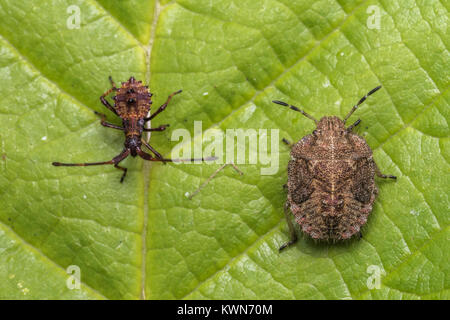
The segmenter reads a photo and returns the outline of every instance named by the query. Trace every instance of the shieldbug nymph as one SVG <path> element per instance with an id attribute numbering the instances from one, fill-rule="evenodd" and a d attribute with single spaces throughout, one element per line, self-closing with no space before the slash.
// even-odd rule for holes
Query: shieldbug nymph
<path id="1" fill-rule="evenodd" d="M 106 115 L 96 112 L 95 113 L 101 117 L 101 125 L 110 128 L 124 131 L 125 139 L 124 147 L 121 153 L 109 161 L 85 163 L 67 163 L 53 162 L 53 166 L 83 166 L 106 165 L 114 165 L 114 167 L 123 171 L 120 182 L 123 182 L 127 172 L 127 168 L 117 165 L 130 155 L 135 158 L 138 155 L 145 160 L 150 161 L 173 162 L 215 160 L 215 157 L 196 159 L 169 159 L 165 158 L 159 153 L 147 142 L 142 137 L 142 132 L 164 131 L 170 124 L 162 125 L 156 128 L 145 128 L 145 124 L 154 118 L 166 108 L 174 95 L 181 93 L 181 90 L 175 92 L 170 95 L 165 103 L 160 106 L 154 113 L 147 117 L 152 103 L 151 96 L 148 86 L 144 86 L 141 81 L 137 81 L 133 76 L 128 81 L 122 82 L 121 87 L 117 88 L 111 77 L 108 77 L 113 87 L 100 96 L 101 102 L 111 111 L 122 119 L 122 127 L 106 122 Z M 113 106 L 104 98 L 113 91 L 118 93 L 113 98 L 115 102 Z M 142 145 L 155 155 L 154 156 L 144 151 Z"/>
<path id="2" fill-rule="evenodd" d="M 395 176 L 382 174 L 374 161 L 372 151 L 363 137 L 359 136 L 351 131 L 362 121 L 359 119 L 349 126 L 345 126 L 346 122 L 356 109 L 372 94 L 382 87 L 378 86 L 365 95 L 350 111 L 343 120 L 335 116 L 326 116 L 318 120 L 296 107 L 280 101 L 273 102 L 299 112 L 315 122 L 317 127 L 311 134 L 307 135 L 295 144 L 290 144 L 286 139 L 282 140 L 291 146 L 291 159 L 288 165 L 288 180 L 287 184 L 288 194 L 284 209 L 290 233 L 290 240 L 280 247 L 280 251 L 293 244 L 297 241 L 296 231 L 288 213 L 290 209 L 303 232 L 314 239 L 334 242 L 348 239 L 356 235 L 362 236 L 360 230 L 367 220 L 378 192 L 374 179 L 375 175 L 382 178 L 396 179 Z"/>

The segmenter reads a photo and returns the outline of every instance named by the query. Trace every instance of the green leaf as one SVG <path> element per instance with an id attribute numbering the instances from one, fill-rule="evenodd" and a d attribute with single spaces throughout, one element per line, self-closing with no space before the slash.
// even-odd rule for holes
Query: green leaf
<path id="1" fill-rule="evenodd" d="M 27 299 L 198 299 L 450 299 L 449 238 L 450 143 L 449 134 L 449 5 L 444 1 L 383 1 L 199 0 L 155 1 L 55 0 L 46 2 L 1 0 L 0 6 L 0 283 L 0 298 Z M 278 247 L 289 238 L 283 209 L 289 148 L 279 144 L 280 168 L 275 175 L 261 175 L 262 164 L 238 165 L 245 175 L 241 176 L 228 166 L 190 201 L 185 194 L 195 190 L 221 165 L 214 163 L 195 165 L 153 164 L 131 156 L 122 163 L 130 170 L 124 184 L 119 184 L 120 172 L 111 166 L 56 168 L 50 162 L 108 161 L 121 151 L 124 133 L 102 127 L 93 110 L 107 113 L 108 121 L 120 124 L 120 120 L 102 106 L 98 97 L 109 88 L 108 75 L 121 82 L 132 76 L 149 83 L 154 96 L 154 108 L 162 104 L 171 92 L 184 89 L 151 125 L 170 124 L 168 131 L 153 134 L 151 144 L 166 157 L 179 142 L 170 140 L 174 130 L 184 128 L 194 135 L 194 121 L 202 121 L 203 129 L 280 129 L 279 137 L 296 141 L 313 130 L 313 122 L 299 114 L 270 102 L 275 99 L 289 101 L 317 118 L 327 115 L 344 116 L 363 95 L 380 83 L 383 87 L 360 107 L 350 120 L 363 119 L 358 131 L 374 150 L 374 157 L 382 172 L 398 176 L 397 182 L 376 179 L 380 193 L 361 239 L 342 244 L 317 244 L 303 236 L 296 245 L 278 254 Z M 68 266 L 79 266 L 81 285 L 79 289 L 68 289 Z M 380 271 L 380 288 L 369 289 L 373 267 Z M 379 29 L 372 28 L 377 10 L 380 14 Z M 76 28 L 76 7 L 80 10 L 80 28 Z"/>

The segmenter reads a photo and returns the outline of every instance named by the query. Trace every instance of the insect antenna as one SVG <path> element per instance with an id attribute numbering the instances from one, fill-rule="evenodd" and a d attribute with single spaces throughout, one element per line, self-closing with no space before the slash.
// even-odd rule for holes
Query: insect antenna
<path id="1" fill-rule="evenodd" d="M 360 105 L 372 94 L 379 90 L 382 86 L 381 85 L 376 87 L 375 88 L 368 92 L 365 96 L 360 99 L 358 103 L 354 106 L 353 107 L 344 119 L 343 121 L 344 123 L 345 124 L 347 120 L 359 106 Z"/>
<path id="2" fill-rule="evenodd" d="M 301 113 L 308 118 L 312 120 L 317 124 L 318 122 L 319 121 L 312 116 L 300 109 L 295 106 L 291 105 L 288 104 L 282 101 L 275 100 L 271 101 L 276 104 L 277 104 L 288 107 L 293 110 Z"/>

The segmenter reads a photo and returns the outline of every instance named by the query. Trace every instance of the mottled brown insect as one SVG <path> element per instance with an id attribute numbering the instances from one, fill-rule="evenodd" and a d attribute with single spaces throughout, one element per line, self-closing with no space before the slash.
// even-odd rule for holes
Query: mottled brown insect
<path id="1" fill-rule="evenodd" d="M 133 76 L 127 81 L 122 83 L 120 88 L 117 88 L 111 77 L 109 77 L 112 87 L 100 97 L 101 102 L 110 110 L 122 119 L 122 127 L 106 122 L 106 115 L 96 112 L 95 113 L 101 116 L 101 124 L 106 127 L 124 131 L 125 137 L 124 148 L 121 153 L 109 161 L 88 163 L 67 163 L 53 162 L 53 166 L 82 166 L 105 165 L 114 165 L 114 167 L 123 171 L 120 182 L 123 182 L 128 169 L 117 165 L 123 160 L 130 155 L 134 157 L 138 155 L 145 160 L 152 161 L 172 162 L 193 161 L 201 159 L 170 159 L 164 158 L 151 146 L 142 137 L 142 132 L 164 131 L 170 124 L 162 125 L 156 128 L 145 128 L 145 124 L 154 118 L 166 108 L 173 96 L 182 92 L 182 90 L 176 91 L 169 96 L 166 102 L 157 109 L 151 116 L 147 117 L 151 107 L 152 102 L 151 98 L 153 94 L 149 92 L 148 86 L 144 86 L 141 81 L 137 81 Z M 117 92 L 113 99 L 115 102 L 113 106 L 104 98 L 113 91 Z M 155 156 L 155 157 L 142 150 L 142 145 L 148 148 Z"/>
<path id="2" fill-rule="evenodd" d="M 317 127 L 312 133 L 304 137 L 298 143 L 290 144 L 286 139 L 282 140 L 291 146 L 291 159 L 288 165 L 288 195 L 285 207 L 285 213 L 290 233 L 290 241 L 280 246 L 280 251 L 296 242 L 297 236 L 292 222 L 288 213 L 290 209 L 302 231 L 314 239 L 328 241 L 339 241 L 348 239 L 355 235 L 361 236 L 360 228 L 366 223 L 378 191 L 374 179 L 375 174 L 382 178 L 396 179 L 395 175 L 382 175 L 373 159 L 372 151 L 364 139 L 351 131 L 360 123 L 360 119 L 348 127 L 345 126 L 346 121 L 365 99 L 382 87 L 378 86 L 365 95 L 351 110 L 343 120 L 335 116 L 324 117 L 318 120 L 296 107 L 280 101 L 273 102 L 290 108 L 301 113 L 316 123 Z"/>

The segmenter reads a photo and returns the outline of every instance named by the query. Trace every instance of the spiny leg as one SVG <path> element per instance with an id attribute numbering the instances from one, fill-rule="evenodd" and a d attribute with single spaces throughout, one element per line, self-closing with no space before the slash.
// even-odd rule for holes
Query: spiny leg
<path id="1" fill-rule="evenodd" d="M 344 119 L 343 121 L 344 123 L 345 124 L 347 120 L 359 106 L 360 105 L 372 94 L 379 90 L 382 86 L 381 85 L 376 87 L 375 88 L 368 92 L 365 96 L 360 99 L 358 103 L 354 106 L 353 107 Z"/>
<path id="2" fill-rule="evenodd" d="M 110 123 L 106 122 L 106 115 L 103 114 L 96 111 L 94 111 L 97 116 L 98 114 L 101 118 L 101 125 L 106 127 L 120 130 L 124 130 L 124 128 Z"/>
<path id="3" fill-rule="evenodd" d="M 301 113 L 308 118 L 312 120 L 317 124 L 318 122 L 318 120 L 304 111 L 296 107 L 297 106 L 290 105 L 282 101 L 275 100 L 271 101 L 276 104 L 277 104 L 288 107 L 293 110 Z"/>
<path id="4" fill-rule="evenodd" d="M 127 173 L 127 168 L 122 167 L 117 164 L 119 163 L 123 160 L 130 154 L 130 150 L 128 149 L 124 149 L 119 155 L 112 159 L 115 168 L 123 171 L 123 173 L 121 177 L 120 181 L 122 184 Z"/>
<path id="5" fill-rule="evenodd" d="M 179 91 L 174 92 L 168 96 L 168 98 L 166 102 L 158 108 L 158 110 L 149 117 L 144 119 L 146 122 L 153 119 L 155 117 L 160 113 L 165 110 L 165 109 L 171 100 L 173 96 L 182 92 L 182 90 L 177 90 Z"/>
<path id="6" fill-rule="evenodd" d="M 356 126 L 360 124 L 361 120 L 359 119 L 356 121 L 351 125 L 347 128 L 348 133 L 349 132 L 353 130 L 352 129 L 356 127 Z"/>
<path id="7" fill-rule="evenodd" d="M 200 187 L 187 197 L 191 200 L 197 194 L 222 170 L 227 166 L 231 164 L 236 171 L 241 175 L 245 174 L 244 173 L 238 169 L 238 168 L 235 164 L 231 162 L 232 163 L 226 163 L 224 164 L 215 171 Z"/>
<path id="8" fill-rule="evenodd" d="M 116 85 L 112 78 L 112 76 L 109 76 L 108 78 L 112 86 L 112 88 L 115 92 L 117 89 Z"/>
<path id="9" fill-rule="evenodd" d="M 125 177 L 127 173 L 127 168 L 119 166 L 120 165 L 115 164 L 114 167 L 123 171 L 123 173 L 120 180 L 120 183 L 123 183 Z"/>
<path id="10" fill-rule="evenodd" d="M 104 105 L 110 110 L 117 115 L 118 115 L 116 109 L 104 98 L 108 95 L 113 91 L 117 91 L 118 90 L 111 76 L 109 76 L 109 79 L 111 83 L 112 87 L 104 93 L 102 95 L 100 98 L 101 101 L 103 105 Z"/>
<path id="11" fill-rule="evenodd" d="M 118 165 L 118 163 L 125 159 L 129 154 L 131 150 L 125 149 L 120 153 L 120 154 L 109 161 L 98 162 L 86 163 L 67 163 L 53 162 L 52 165 L 57 166 L 87 166 L 104 165 L 108 165 L 112 164 L 116 168 L 121 170 L 124 171 L 120 181 L 123 182 L 127 172 L 127 169 Z"/>
<path id="12" fill-rule="evenodd" d="M 289 207 L 290 209 L 288 202 L 286 202 L 284 206 L 284 211 L 287 222 L 289 228 L 290 236 L 290 240 L 282 245 L 279 249 L 279 253 L 280 252 L 287 247 L 288 247 L 296 243 L 298 238 L 293 224 L 292 223 L 291 218 L 289 214 Z"/>
<path id="13" fill-rule="evenodd" d="M 103 95 L 100 98 L 101 101 L 103 105 L 104 105 L 111 111 L 115 114 L 118 115 L 117 112 L 111 104 L 105 99 Z"/>
<path id="14" fill-rule="evenodd" d="M 167 124 L 164 124 L 166 125 L 160 125 L 159 127 L 155 128 L 144 128 L 145 133 L 146 132 L 163 131 L 168 127 L 171 125 Z"/>

